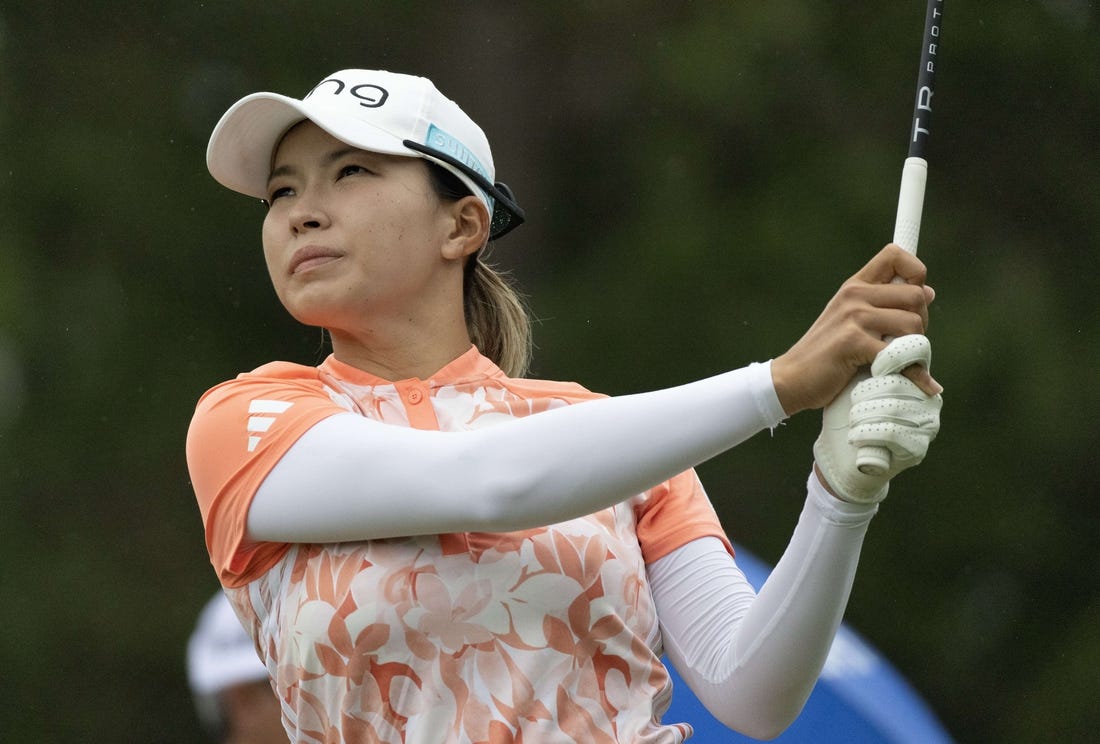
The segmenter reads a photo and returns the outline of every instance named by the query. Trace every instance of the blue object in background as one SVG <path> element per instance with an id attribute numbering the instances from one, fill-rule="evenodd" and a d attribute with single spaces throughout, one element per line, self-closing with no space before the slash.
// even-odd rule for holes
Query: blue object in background
<path id="1" fill-rule="evenodd" d="M 928 706 L 881 654 L 843 623 L 832 646 L 821 676 L 798 719 L 774 741 L 784 744 L 951 744 L 952 740 Z M 716 720 L 695 697 L 666 659 L 675 686 L 671 706 L 662 719 L 666 722 L 688 722 L 695 728 L 695 734 L 690 741 L 705 744 L 712 742 L 751 742 L 755 740 L 732 731 Z M 737 545 L 737 562 L 751 584 L 759 590 L 770 573 L 771 567 Z"/>

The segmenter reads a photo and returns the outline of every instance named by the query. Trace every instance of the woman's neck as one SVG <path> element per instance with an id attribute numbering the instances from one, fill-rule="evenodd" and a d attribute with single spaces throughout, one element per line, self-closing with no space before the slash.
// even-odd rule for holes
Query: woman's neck
<path id="1" fill-rule="evenodd" d="M 395 381 L 413 378 L 426 379 L 470 349 L 471 341 L 463 324 L 460 333 L 434 334 L 427 336 L 419 334 L 404 338 L 394 338 L 387 342 L 373 337 L 364 339 L 338 331 L 330 331 L 334 357 L 341 362 L 369 373 L 384 380 Z"/>

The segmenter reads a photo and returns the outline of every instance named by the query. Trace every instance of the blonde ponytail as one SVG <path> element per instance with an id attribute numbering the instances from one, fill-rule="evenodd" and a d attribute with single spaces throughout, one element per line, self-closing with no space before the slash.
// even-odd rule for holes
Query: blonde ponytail
<path id="1" fill-rule="evenodd" d="M 533 345 L 530 321 L 525 304 L 505 276 L 486 263 L 480 252 L 470 258 L 466 266 L 464 296 L 465 320 L 470 337 L 475 346 L 510 377 L 523 377 L 527 372 L 531 360 Z"/>
<path id="2" fill-rule="evenodd" d="M 480 352 L 492 361 L 510 377 L 523 377 L 527 373 L 533 350 L 531 326 L 526 306 L 503 273 L 497 271 L 486 262 L 484 255 L 487 248 L 483 248 L 468 259 L 465 267 L 463 297 L 465 320 L 470 339 Z M 440 199 L 454 201 L 470 195 L 469 189 L 452 172 L 429 160 L 424 160 L 433 189 Z"/>

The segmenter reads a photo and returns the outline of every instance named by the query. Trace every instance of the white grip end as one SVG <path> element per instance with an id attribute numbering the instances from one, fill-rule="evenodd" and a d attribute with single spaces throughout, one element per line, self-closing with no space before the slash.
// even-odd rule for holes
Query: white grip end
<path id="1" fill-rule="evenodd" d="M 857 469 L 866 475 L 880 477 L 890 470 L 892 454 L 888 448 L 874 445 L 863 445 L 857 451 L 856 463 Z"/>

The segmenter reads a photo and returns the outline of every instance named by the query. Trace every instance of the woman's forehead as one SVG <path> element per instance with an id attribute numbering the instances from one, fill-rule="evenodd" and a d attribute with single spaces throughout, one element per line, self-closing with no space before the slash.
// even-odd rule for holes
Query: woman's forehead
<path id="1" fill-rule="evenodd" d="M 365 150 L 349 144 L 335 137 L 311 121 L 306 119 L 290 128 L 277 144 L 272 157 L 273 170 L 288 160 L 302 160 L 309 161 L 317 159 L 328 162 L 353 154 L 374 161 L 386 161 L 405 160 L 409 158 Z"/>

